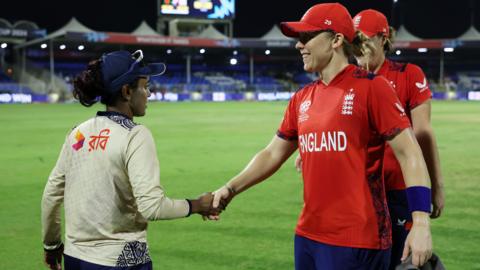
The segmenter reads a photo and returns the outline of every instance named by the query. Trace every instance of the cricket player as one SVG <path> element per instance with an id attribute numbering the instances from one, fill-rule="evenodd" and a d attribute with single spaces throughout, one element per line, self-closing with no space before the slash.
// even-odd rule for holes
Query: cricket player
<path id="1" fill-rule="evenodd" d="M 368 37 L 371 50 L 369 55 L 357 57 L 359 65 L 370 71 L 385 77 L 395 90 L 411 124 L 416 138 L 422 150 L 431 180 L 433 209 L 430 217 L 435 218 L 440 217 L 445 202 L 441 170 L 435 135 L 431 125 L 431 93 L 425 76 L 421 68 L 414 64 L 391 61 L 384 56 L 393 50 L 393 28 L 389 26 L 386 17 L 380 12 L 370 9 L 359 12 L 353 19 L 356 28 Z M 405 182 L 400 165 L 396 158 L 391 147 L 387 143 L 384 158 L 384 178 L 390 215 L 392 223 L 392 235 L 393 239 L 391 263 L 390 269 L 394 270 L 395 266 L 399 264 L 401 259 L 405 259 L 408 254 L 404 247 L 405 241 L 412 223 L 412 217 L 409 209 Z"/>
<path id="2" fill-rule="evenodd" d="M 363 55 L 369 50 L 361 36 L 356 32 L 350 15 L 345 7 L 337 3 L 316 4 L 306 12 L 300 21 L 281 23 L 281 30 L 287 36 L 297 38 L 296 49 L 301 53 L 305 71 L 319 73 L 319 79 L 298 91 L 290 100 L 277 133 L 266 148 L 257 153 L 244 170 L 216 191 L 213 204 L 228 203 L 235 195 L 268 178 L 298 149 L 303 160 L 304 204 L 295 232 L 295 266 L 296 270 L 311 269 L 388 269 L 390 261 L 391 233 L 382 175 L 383 169 L 383 154 L 385 142 L 389 143 L 401 165 L 408 192 L 413 200 L 410 204 L 413 210 L 413 224 L 405 244 L 412 253 L 414 265 L 422 265 L 431 255 L 432 246 L 429 215 L 431 198 L 428 171 L 404 110 L 390 84 L 383 78 L 348 63 L 348 58 L 354 54 Z M 219 216 L 210 216 L 211 220 Z"/>
<path id="3" fill-rule="evenodd" d="M 153 136 L 147 127 L 134 123 L 133 117 L 145 116 L 147 99 L 150 94 L 148 82 L 150 76 L 160 76 L 165 70 L 165 64 L 147 64 L 143 62 L 143 54 L 140 50 L 132 54 L 126 51 L 117 51 L 105 54 L 99 59 L 91 62 L 86 69 L 74 81 L 74 96 L 83 105 L 88 107 L 99 101 L 106 105 L 106 111 L 101 111 L 94 117 L 77 126 L 67 135 L 57 162 L 48 179 L 42 199 L 42 209 L 43 241 L 45 252 L 45 263 L 51 269 L 61 269 L 62 254 L 64 257 L 64 265 L 67 270 L 127 269 L 136 270 L 151 270 L 152 266 L 146 235 L 148 221 L 182 218 L 194 213 L 205 215 L 220 213 L 211 207 L 212 193 L 203 195 L 193 200 L 168 198 L 160 183 L 160 172 Z M 61 238 L 61 224 L 60 209 L 63 201 L 65 212 L 65 247 Z"/>
<path id="4" fill-rule="evenodd" d="M 356 57 L 358 64 L 365 69 L 386 78 L 395 90 L 412 126 L 417 140 L 422 150 L 427 166 L 431 180 L 433 209 L 430 217 L 435 218 L 439 217 L 444 207 L 444 197 L 443 182 L 435 136 L 430 122 L 431 108 L 431 93 L 425 76 L 421 68 L 414 64 L 397 62 L 387 59 L 385 55 L 394 51 L 393 44 L 394 29 L 388 25 L 386 17 L 381 13 L 375 10 L 370 9 L 359 12 L 353 19 L 356 29 L 366 36 L 370 54 Z M 405 241 L 412 223 L 412 217 L 409 209 L 405 183 L 400 166 L 391 148 L 387 143 L 384 158 L 384 178 L 390 216 L 392 224 L 392 252 L 390 269 L 394 269 L 408 254 L 404 247 Z M 301 171 L 302 164 L 300 154 L 296 160 L 296 168 Z"/>

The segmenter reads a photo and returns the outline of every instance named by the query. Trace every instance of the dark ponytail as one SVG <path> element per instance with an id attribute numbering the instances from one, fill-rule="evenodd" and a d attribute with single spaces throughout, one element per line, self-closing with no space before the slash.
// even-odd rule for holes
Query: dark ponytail
<path id="1" fill-rule="evenodd" d="M 91 61 L 88 65 L 87 69 L 77 76 L 74 80 L 74 85 L 73 94 L 74 98 L 78 100 L 84 106 L 89 107 L 99 101 L 103 104 L 109 106 L 113 105 L 122 97 L 122 93 L 119 88 L 119 90 L 113 93 L 105 89 L 103 81 L 103 75 L 101 67 L 102 61 L 99 59 Z M 135 86 L 136 88 L 136 81 L 129 85 L 130 87 Z"/>
<path id="2" fill-rule="evenodd" d="M 87 69 L 77 76 L 74 80 L 73 85 L 74 85 L 73 94 L 74 98 L 78 100 L 84 106 L 89 107 L 99 101 L 98 97 L 102 96 L 106 91 L 103 82 L 103 77 L 101 69 L 101 60 L 94 60 L 89 63 Z"/>

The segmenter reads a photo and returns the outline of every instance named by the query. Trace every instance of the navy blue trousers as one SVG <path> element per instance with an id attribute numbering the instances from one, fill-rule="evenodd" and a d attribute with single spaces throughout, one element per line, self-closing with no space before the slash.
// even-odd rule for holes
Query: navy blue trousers
<path id="1" fill-rule="evenodd" d="M 296 235 L 294 240 L 295 266 L 295 270 L 387 270 L 390 262 L 390 249 L 382 250 L 344 247 L 329 245 L 314 241 L 301 236 Z"/>
<path id="2" fill-rule="evenodd" d="M 64 254 L 64 269 L 67 270 L 152 270 L 152 262 L 140 265 L 127 267 L 115 267 L 99 265 L 87 262 Z"/>
<path id="3" fill-rule="evenodd" d="M 392 224 L 392 242 L 391 263 L 389 269 L 394 270 L 397 265 L 401 263 L 400 259 L 402 255 L 405 241 L 408 234 L 410 230 L 412 223 L 412 217 L 409 211 L 407 198 L 405 190 L 393 190 L 387 192 L 387 198 L 388 206 Z"/>

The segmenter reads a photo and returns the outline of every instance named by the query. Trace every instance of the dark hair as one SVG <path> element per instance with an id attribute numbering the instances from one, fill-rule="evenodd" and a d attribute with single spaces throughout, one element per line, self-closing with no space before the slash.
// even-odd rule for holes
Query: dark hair
<path id="1" fill-rule="evenodd" d="M 88 63 L 87 69 L 80 74 L 75 77 L 73 84 L 74 85 L 73 94 L 74 98 L 78 100 L 84 106 L 89 107 L 91 106 L 100 100 L 101 103 L 107 105 L 113 105 L 120 99 L 122 95 L 122 91 L 116 91 L 112 93 L 105 88 L 103 81 L 103 74 L 101 68 L 101 60 L 97 59 L 92 61 Z M 138 86 L 138 79 L 128 85 L 134 89 Z"/>

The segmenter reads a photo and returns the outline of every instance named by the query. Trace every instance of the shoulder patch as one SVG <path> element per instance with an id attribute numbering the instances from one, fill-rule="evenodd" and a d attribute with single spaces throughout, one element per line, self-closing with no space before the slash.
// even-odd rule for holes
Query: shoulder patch
<path id="1" fill-rule="evenodd" d="M 404 72 L 406 68 L 407 64 L 407 63 L 396 62 L 394 61 L 390 61 L 389 66 L 389 70 L 391 71 L 395 71 Z"/>
<path id="2" fill-rule="evenodd" d="M 371 80 L 373 80 L 376 76 L 375 74 L 364 69 L 357 67 L 353 72 L 353 77 L 356 78 L 365 78 Z"/>

